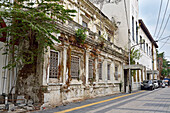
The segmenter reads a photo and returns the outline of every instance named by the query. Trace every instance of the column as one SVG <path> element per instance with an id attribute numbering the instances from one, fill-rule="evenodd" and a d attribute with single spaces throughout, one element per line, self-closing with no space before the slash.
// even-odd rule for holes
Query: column
<path id="1" fill-rule="evenodd" d="M 89 69 L 88 68 L 89 64 L 88 66 L 89 54 L 89 50 L 86 50 L 85 57 L 85 72 L 86 80 L 86 84 L 88 84 L 88 75 Z"/>

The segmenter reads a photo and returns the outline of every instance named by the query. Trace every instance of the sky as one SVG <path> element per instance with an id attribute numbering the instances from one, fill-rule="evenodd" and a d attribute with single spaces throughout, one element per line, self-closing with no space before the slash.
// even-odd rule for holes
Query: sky
<path id="1" fill-rule="evenodd" d="M 170 0 L 169 1 L 169 2 L 166 14 L 165 15 L 164 21 L 162 25 L 162 29 L 160 29 L 161 25 L 164 15 L 166 7 L 168 0 L 162 0 L 163 2 L 162 1 L 162 6 L 159 20 L 157 29 L 156 31 L 156 26 L 158 18 L 159 12 L 161 1 L 161 0 L 138 0 L 139 2 L 139 18 L 141 18 L 144 22 L 154 39 L 154 40 L 158 40 L 157 45 L 158 43 L 159 48 L 158 49 L 159 53 L 162 52 L 166 53 L 165 54 L 165 58 L 169 60 L 170 62 L 170 38 L 166 38 L 163 40 L 159 40 L 157 39 L 161 39 L 165 37 L 170 36 L 170 19 L 169 17 L 169 21 L 167 21 L 170 14 Z M 163 31 L 163 30 L 167 22 L 167 25 L 164 32 Z M 154 34 L 155 32 L 155 36 Z M 162 33 L 162 36 L 161 35 Z"/>

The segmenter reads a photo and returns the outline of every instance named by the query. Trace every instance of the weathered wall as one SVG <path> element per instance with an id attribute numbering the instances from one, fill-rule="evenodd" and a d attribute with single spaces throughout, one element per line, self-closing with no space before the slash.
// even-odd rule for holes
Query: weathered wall
<path id="1" fill-rule="evenodd" d="M 41 76 L 36 74 L 32 72 L 31 73 L 31 68 L 28 68 L 29 66 L 27 68 L 23 68 L 20 72 L 18 76 L 16 87 L 16 96 L 22 95 L 25 96 L 25 99 L 33 99 L 34 101 L 34 103 L 41 103 L 42 101 L 42 91 L 46 90 L 45 88 L 41 88 L 41 83 L 39 81 L 41 77 L 39 77 Z"/>

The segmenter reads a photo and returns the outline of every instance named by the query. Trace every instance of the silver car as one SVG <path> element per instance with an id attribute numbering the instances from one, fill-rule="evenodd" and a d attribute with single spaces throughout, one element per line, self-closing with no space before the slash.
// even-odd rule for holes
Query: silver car
<path id="1" fill-rule="evenodd" d="M 154 85 L 153 80 L 144 80 L 141 85 L 141 89 L 143 90 L 144 89 L 154 90 Z"/>

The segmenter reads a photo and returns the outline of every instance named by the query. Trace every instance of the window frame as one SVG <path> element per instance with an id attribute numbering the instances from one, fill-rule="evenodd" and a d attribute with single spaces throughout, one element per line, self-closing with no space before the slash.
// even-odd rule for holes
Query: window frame
<path id="1" fill-rule="evenodd" d="M 136 21 L 136 44 L 138 44 L 138 23 Z"/>
<path id="2" fill-rule="evenodd" d="M 75 55 L 71 55 L 71 63 L 72 61 L 72 57 L 77 57 L 79 59 L 78 64 L 79 62 L 78 67 L 78 77 L 73 77 L 72 74 L 71 68 L 72 69 L 71 67 L 70 69 L 71 77 L 72 79 L 76 79 L 80 77 L 80 57 Z"/>
<path id="3" fill-rule="evenodd" d="M 132 40 L 135 41 L 134 36 L 134 17 L 132 15 Z"/>
<path id="4" fill-rule="evenodd" d="M 107 80 L 111 80 L 110 78 L 111 72 L 110 74 L 111 70 L 110 67 L 111 69 L 111 64 L 109 62 L 107 65 Z M 108 67 L 109 67 L 109 68 L 108 69 Z"/>
<path id="5" fill-rule="evenodd" d="M 94 64 L 93 66 L 94 60 L 92 59 L 88 59 L 88 78 L 92 79 L 94 77 L 93 72 L 94 74 L 93 70 L 94 68 Z M 92 69 L 92 74 L 91 72 L 92 76 L 90 76 L 90 61 L 92 61 L 92 65 L 91 63 Z"/>
<path id="6" fill-rule="evenodd" d="M 82 26 L 86 28 L 88 28 L 88 23 L 82 20 Z M 84 26 L 85 25 L 87 26 Z"/>
<path id="7" fill-rule="evenodd" d="M 50 73 L 51 63 L 51 52 L 59 53 L 58 54 L 58 58 L 57 67 L 58 65 L 59 67 L 60 57 L 60 52 L 59 51 L 51 50 L 50 51 L 50 61 L 49 74 L 49 78 L 54 78 L 58 79 L 58 67 L 57 68 L 57 75 L 54 75 L 57 77 L 51 77 Z"/>
<path id="8" fill-rule="evenodd" d="M 100 62 L 98 64 L 99 66 L 98 70 L 98 74 L 99 80 L 102 80 L 103 79 L 102 75 L 102 71 L 103 67 L 102 68 L 103 64 L 104 63 Z M 101 66 L 101 70 L 100 72 L 100 68 Z M 101 71 L 101 75 L 100 77 L 100 73 Z M 101 64 L 101 65 L 100 66 L 100 64 Z"/>
<path id="9" fill-rule="evenodd" d="M 118 80 L 119 76 L 118 78 L 118 65 L 115 65 L 115 80 Z M 117 72 L 116 70 L 117 67 Z"/>

